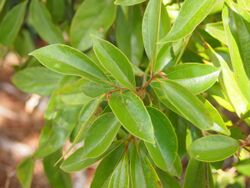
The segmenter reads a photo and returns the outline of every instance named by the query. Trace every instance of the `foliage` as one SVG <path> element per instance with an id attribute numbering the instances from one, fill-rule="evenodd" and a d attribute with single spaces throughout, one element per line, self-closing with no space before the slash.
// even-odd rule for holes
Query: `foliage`
<path id="1" fill-rule="evenodd" d="M 33 156 L 26 159 L 18 166 L 17 174 L 23 187 L 30 187 L 35 160 L 43 160 L 44 168 L 53 187 L 71 187 L 71 181 L 68 173 L 85 169 L 99 161 L 91 188 L 107 187 L 111 188 L 140 187 L 183 187 L 187 188 L 220 187 L 232 185 L 245 186 L 244 177 L 249 175 L 250 168 L 249 153 L 250 140 L 248 136 L 250 123 L 250 3 L 246 0 L 186 0 L 182 2 L 171 0 L 54 0 L 9 1 L 1 0 L 0 5 L 0 39 L 2 56 L 9 50 L 14 51 L 26 60 L 17 70 L 12 82 L 23 91 L 49 97 L 49 103 L 45 115 L 46 122 L 40 137 L 40 144 Z M 221 181 L 219 171 L 235 167 L 237 171 L 235 178 Z M 68 139 L 72 146 L 66 151 L 62 148 Z"/>

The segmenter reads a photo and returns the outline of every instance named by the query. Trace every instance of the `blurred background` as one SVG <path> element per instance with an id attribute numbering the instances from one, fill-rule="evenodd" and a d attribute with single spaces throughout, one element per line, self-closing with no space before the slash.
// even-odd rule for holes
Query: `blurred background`
<path id="1" fill-rule="evenodd" d="M 25 94 L 15 88 L 11 82 L 11 77 L 14 72 L 14 67 L 19 64 L 21 61 L 20 57 L 13 53 L 8 53 L 4 59 L 0 60 L 0 134 L 0 187 L 7 188 L 7 187 L 16 188 L 20 187 L 19 183 L 15 175 L 16 166 L 22 159 L 32 154 L 37 146 L 39 137 L 39 133 L 43 125 L 43 114 L 46 104 L 46 99 L 41 100 L 40 96 Z M 38 161 L 34 173 L 34 187 L 49 187 L 46 178 L 43 173 L 42 165 Z"/>
<path id="2" fill-rule="evenodd" d="M 15 68 L 23 61 L 18 55 L 9 51 L 3 59 L 0 59 L 0 188 L 19 188 L 21 187 L 16 177 L 16 167 L 20 161 L 34 152 L 38 145 L 39 139 L 39 135 L 44 123 L 43 117 L 43 113 L 47 105 L 48 99 L 37 95 L 27 94 L 20 91 L 11 83 L 11 78 L 14 73 Z M 32 188 L 49 188 L 48 180 L 43 171 L 42 161 L 37 160 L 35 168 L 32 183 Z M 94 168 L 90 168 L 83 172 L 79 172 L 73 175 L 73 179 L 74 187 L 88 187 L 93 173 Z"/>

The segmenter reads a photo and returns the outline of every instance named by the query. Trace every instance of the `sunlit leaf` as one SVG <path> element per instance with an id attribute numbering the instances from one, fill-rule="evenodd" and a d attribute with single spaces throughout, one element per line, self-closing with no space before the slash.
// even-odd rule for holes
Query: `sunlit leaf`
<path id="1" fill-rule="evenodd" d="M 183 38 L 192 33 L 197 26 L 198 25 L 203 21 L 210 12 L 214 6 L 216 1 L 217 0 L 185 0 L 184 4 L 182 6 L 179 14 L 176 20 L 175 21 L 173 26 L 169 33 L 160 41 L 165 42 L 175 41 Z"/>

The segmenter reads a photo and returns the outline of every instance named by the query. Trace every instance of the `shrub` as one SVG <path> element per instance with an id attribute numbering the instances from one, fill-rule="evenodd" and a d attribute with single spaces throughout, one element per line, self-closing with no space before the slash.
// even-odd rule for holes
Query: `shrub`
<path id="1" fill-rule="evenodd" d="M 234 186 L 245 186 L 245 177 L 250 175 L 249 146 L 250 142 L 248 137 L 250 121 L 250 63 L 250 1 L 216 0 L 187 0 L 183 2 L 154 0 L 96 0 L 72 1 L 68 0 L 46 1 L 33 0 L 18 2 L 13 0 L 0 3 L 1 14 L 0 39 L 2 49 L 15 51 L 27 60 L 17 71 L 13 78 L 13 83 L 23 91 L 50 97 L 45 116 L 46 123 L 41 134 L 39 146 L 33 155 L 23 161 L 17 169 L 17 175 L 23 187 L 30 187 L 35 160 L 43 160 L 44 168 L 52 187 L 71 187 L 69 173 L 85 169 L 99 161 L 91 187 L 95 188 L 106 187 L 122 188 L 129 187 L 139 188 L 174 187 L 196 188 Z M 232 168 L 237 169 L 233 177 L 222 183 L 219 172 Z M 68 139 L 72 146 L 66 151 L 62 148 Z"/>

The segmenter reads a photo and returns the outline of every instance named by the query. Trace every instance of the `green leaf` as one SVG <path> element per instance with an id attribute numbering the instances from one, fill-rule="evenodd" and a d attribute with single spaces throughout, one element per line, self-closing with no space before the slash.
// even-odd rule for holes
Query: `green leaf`
<path id="1" fill-rule="evenodd" d="M 177 179 L 174 177 L 165 172 L 160 170 L 161 169 L 157 169 L 157 173 L 163 185 L 163 188 L 181 188 L 181 187 Z"/>
<path id="2" fill-rule="evenodd" d="M 146 142 L 153 143 L 154 143 L 154 135 L 153 126 L 149 115 L 144 105 L 142 100 L 132 92 L 125 92 L 121 94 L 117 93 L 113 93 L 110 98 L 109 101 L 109 105 L 114 113 L 126 130 L 128 130 L 130 133 Z"/>
<path id="3" fill-rule="evenodd" d="M 179 40 L 181 41 L 174 42 L 172 45 L 168 43 L 164 44 L 158 52 L 156 62 L 154 68 L 154 72 L 157 73 L 164 69 L 167 69 L 172 66 L 176 64 L 178 60 L 182 54 L 182 53 L 186 47 L 186 45 L 187 41 L 183 40 Z"/>
<path id="4" fill-rule="evenodd" d="M 235 165 L 235 167 L 239 173 L 243 174 L 244 175 L 249 177 L 250 175 L 250 159 L 246 159 L 244 160 L 243 160 L 239 162 Z"/>
<path id="5" fill-rule="evenodd" d="M 115 18 L 116 12 L 116 7 L 113 2 L 113 0 L 106 0 L 102 1 L 96 0 L 85 0 L 79 7 L 76 12 L 73 18 L 70 29 L 70 34 L 71 44 L 75 47 L 81 50 L 86 50 L 92 46 L 91 34 L 100 36 L 104 36 L 104 35 L 108 30 L 111 26 Z"/>
<path id="6" fill-rule="evenodd" d="M 159 36 L 160 28 L 161 8 L 161 0 L 150 0 L 147 6 L 143 17 L 142 28 L 142 33 L 145 50 L 147 55 L 150 60 L 153 59 L 153 62 L 156 57 L 157 49 L 157 44 Z"/>
<path id="7" fill-rule="evenodd" d="M 144 188 L 157 188 L 161 187 L 161 185 L 158 177 L 152 165 L 146 155 L 141 151 L 139 147 L 140 146 L 135 143 L 131 143 L 133 144 L 130 144 L 128 150 L 130 165 L 130 180 L 131 188 L 139 188 L 137 187 Z"/>
<path id="8" fill-rule="evenodd" d="M 21 27 L 24 19 L 27 1 L 23 1 L 25 2 L 20 3 L 10 10 L 4 17 L 0 24 L 0 43 L 9 46 L 14 42 Z"/>
<path id="9" fill-rule="evenodd" d="M 187 63 L 185 64 L 181 64 L 173 67 L 169 69 L 167 73 L 167 77 L 172 80 L 173 80 L 183 86 L 190 90 L 192 93 L 196 95 L 201 93 L 205 91 L 211 87 L 217 80 L 220 72 L 220 70 L 212 66 L 203 64 L 195 63 Z"/>
<path id="10" fill-rule="evenodd" d="M 210 129 L 213 130 L 226 135 L 230 135 L 230 131 L 226 126 L 220 114 L 212 104 L 207 100 L 205 100 L 204 103 L 205 107 L 209 113 L 211 118 L 213 119 L 214 123 L 212 128 Z"/>
<path id="11" fill-rule="evenodd" d="M 158 80 L 153 82 L 152 81 L 151 87 L 152 86 L 158 97 L 164 105 L 165 104 L 168 108 L 168 104 L 169 104 L 174 107 L 173 111 L 179 114 L 192 123 L 198 128 L 202 130 L 208 130 L 212 128 L 213 124 L 213 122 L 210 117 L 208 112 L 205 107 L 199 99 L 188 90 L 182 86 L 173 81 L 168 80 L 166 81 Z"/>
<path id="12" fill-rule="evenodd" d="M 155 108 L 149 107 L 147 109 L 149 113 L 154 127 L 155 139 L 156 143 L 153 145 L 154 144 L 145 143 L 147 149 L 150 155 L 157 166 L 163 170 L 173 174 L 176 175 L 176 171 L 174 166 L 174 162 L 176 158 L 177 152 L 178 143 L 177 142 L 177 137 L 175 133 L 174 129 L 171 123 L 167 117 L 161 112 Z"/>
<path id="13" fill-rule="evenodd" d="M 230 29 L 232 35 L 237 45 L 241 58 L 244 68 L 248 76 L 249 79 L 250 77 L 250 57 L 249 53 L 250 43 L 250 21 L 245 20 L 242 16 L 238 14 L 234 11 L 230 9 L 229 10 L 229 18 L 228 22 Z M 231 57 L 233 58 L 232 54 Z M 249 13 L 248 14 L 250 17 Z M 226 19 L 225 22 L 227 21 Z"/>
<path id="14" fill-rule="evenodd" d="M 223 58 L 218 54 L 210 47 L 209 48 L 209 53 L 213 62 L 220 65 L 221 67 L 222 74 L 221 75 L 221 80 L 220 82 L 223 87 L 228 98 L 235 110 L 238 116 L 242 117 L 248 112 L 250 108 L 249 103 L 244 94 L 239 87 L 236 81 L 234 73 L 232 72 L 227 64 Z"/>
<path id="15" fill-rule="evenodd" d="M 88 167 L 107 156 L 121 145 L 121 142 L 113 142 L 111 146 L 110 146 L 106 152 L 95 158 L 86 158 L 84 151 L 85 150 L 84 146 L 81 147 L 74 152 L 65 160 L 63 162 L 60 167 L 63 171 L 69 172 L 73 172 L 86 169 Z"/>
<path id="16" fill-rule="evenodd" d="M 86 135 L 84 146 L 85 149 L 84 152 L 87 158 L 94 158 L 100 155 L 106 151 L 113 141 L 120 127 L 120 124 L 116 118 L 112 113 L 105 113 L 96 120 L 91 126 Z"/>
<path id="17" fill-rule="evenodd" d="M 226 44 L 227 43 L 225 35 L 225 32 L 223 27 L 223 23 L 221 22 L 217 22 L 213 23 L 209 23 L 205 25 L 205 31 L 213 37 L 218 40 L 224 44 Z"/>
<path id="18" fill-rule="evenodd" d="M 170 112 L 167 115 L 171 122 L 174 126 L 175 132 L 177 136 L 178 142 L 178 153 L 180 156 L 181 157 L 186 154 L 186 145 L 187 131 L 187 127 L 192 125 L 191 124 L 191 123 L 186 120 L 180 116 L 179 117 L 176 113 Z"/>
<path id="19" fill-rule="evenodd" d="M 145 154 L 141 152 L 140 154 L 142 162 L 143 175 L 146 183 L 146 187 L 151 188 L 151 187 L 154 188 L 161 188 L 162 186 L 158 176 L 153 166 L 150 161 Z"/>
<path id="20" fill-rule="evenodd" d="M 95 114 L 100 103 L 102 98 L 98 98 L 90 101 L 87 105 L 82 108 L 79 115 L 77 124 L 73 131 L 71 135 L 73 138 L 73 144 L 82 141 L 86 135 L 86 132 L 94 115 Z"/>
<path id="21" fill-rule="evenodd" d="M 61 152 L 59 151 L 56 152 L 44 158 L 43 161 L 44 170 L 51 186 L 51 187 L 56 188 L 70 188 L 72 187 L 70 175 L 64 172 L 60 169 L 58 165 L 54 166 L 57 161 L 61 156 Z"/>
<path id="22" fill-rule="evenodd" d="M 138 187 L 143 188 L 147 188 L 146 181 L 143 173 L 142 162 L 139 153 L 137 145 L 133 144 L 130 144 L 129 147 L 129 156 L 130 166 L 131 188 L 136 188 Z"/>
<path id="23" fill-rule="evenodd" d="M 12 78 L 12 82 L 20 89 L 23 91 L 30 93 L 35 93 L 43 96 L 47 96 L 51 94 L 53 90 L 55 90 L 58 86 L 63 77 L 60 75 L 51 71 L 46 68 L 42 67 L 29 67 L 31 68 L 26 68 L 20 71 L 16 72 Z"/>
<path id="24" fill-rule="evenodd" d="M 0 0 L 0 12 L 1 12 L 5 4 L 6 0 Z"/>
<path id="25" fill-rule="evenodd" d="M 227 40 L 227 44 L 228 46 L 231 59 L 232 66 L 235 73 L 235 78 L 237 82 L 239 87 L 248 100 L 249 102 L 250 100 L 250 86 L 249 81 L 247 75 L 245 71 L 243 61 L 240 52 L 239 46 L 237 46 L 237 42 L 236 41 L 238 36 L 236 36 L 235 29 L 234 30 L 232 34 L 232 30 L 231 32 L 232 27 L 240 27 L 236 25 L 232 23 L 231 24 L 232 19 L 232 15 L 233 13 L 226 7 L 225 6 L 222 13 L 223 23 Z M 247 34 L 246 35 L 242 29 L 240 29 L 240 34 L 243 38 L 243 35 L 248 37 L 249 33 Z M 247 39 L 244 39 L 244 45 L 246 44 L 247 46 Z"/>
<path id="26" fill-rule="evenodd" d="M 25 159 L 18 165 L 16 174 L 23 188 L 30 188 L 31 186 L 32 179 L 34 167 L 35 163 L 32 157 L 29 157 Z"/>
<path id="27" fill-rule="evenodd" d="M 40 36 L 46 41 L 51 44 L 56 43 L 64 43 L 64 38 L 63 40 L 62 34 L 60 30 L 53 22 L 51 16 L 49 12 L 43 3 L 37 0 L 32 0 L 30 5 L 29 12 L 29 20 L 31 24 L 35 29 Z"/>
<path id="28" fill-rule="evenodd" d="M 37 158 L 42 158 L 56 151 L 63 146 L 63 145 L 68 138 L 69 138 L 70 134 L 74 127 L 76 123 L 77 117 L 79 113 L 79 107 L 68 107 L 58 112 L 57 117 L 51 121 L 53 122 L 48 122 L 45 126 L 40 137 L 40 141 L 39 146 L 34 155 Z"/>
<path id="29" fill-rule="evenodd" d="M 56 22 L 62 22 L 65 16 L 66 10 L 67 12 L 66 7 L 67 9 L 65 0 L 59 0 L 55 1 L 51 0 L 48 0 L 46 3 L 47 6 L 52 16 L 52 19 Z"/>
<path id="30" fill-rule="evenodd" d="M 62 74 L 71 75 L 82 76 L 91 79 L 100 80 L 106 79 L 106 77 L 102 71 L 91 60 L 84 54 L 78 50 L 73 48 L 66 45 L 58 44 L 54 44 L 36 50 L 29 54 L 33 56 L 37 59 L 37 60 L 45 66 L 54 71 Z"/>
<path id="31" fill-rule="evenodd" d="M 69 93 L 71 92 L 63 93 L 64 92 L 60 93 L 60 98 L 62 102 L 66 105 L 85 105 L 90 101 L 93 99 L 83 93 Z"/>
<path id="32" fill-rule="evenodd" d="M 142 3 L 143 2 L 147 0 L 115 0 L 115 2 L 113 2 L 117 5 L 128 6 L 130 6 Z"/>
<path id="33" fill-rule="evenodd" d="M 94 178 L 91 185 L 91 188 L 102 188 L 107 181 L 108 181 L 114 170 L 124 154 L 125 147 L 123 144 L 115 150 L 110 154 L 104 158 L 98 166 L 96 170 Z"/>
<path id="34" fill-rule="evenodd" d="M 212 188 L 214 187 L 213 182 L 213 180 L 210 165 L 207 163 L 205 163 L 197 161 L 196 160 L 191 158 L 189 161 L 188 166 L 186 172 L 184 183 L 184 188 L 192 188 L 196 187 L 203 188 L 208 188 L 206 187 Z M 198 180 L 200 181 L 197 181 Z"/>
<path id="35" fill-rule="evenodd" d="M 95 38 L 94 41 L 94 51 L 102 66 L 123 86 L 132 90 L 134 89 L 135 85 L 135 80 L 133 70 L 130 62 L 128 59 L 119 49 L 109 42 L 101 39 Z"/>
<path id="36" fill-rule="evenodd" d="M 210 162 L 220 161 L 225 159 L 229 157 L 235 153 L 239 148 L 239 144 L 238 141 L 230 137 L 225 136 L 221 135 L 211 135 L 196 140 L 191 144 L 188 150 L 190 156 L 197 160 L 201 161 Z"/>
<path id="37" fill-rule="evenodd" d="M 19 33 L 19 34 L 16 39 L 14 43 L 15 49 L 21 56 L 25 56 L 29 53 L 35 49 L 35 45 L 32 37 L 30 32 L 26 29 L 22 29 Z"/>
<path id="38" fill-rule="evenodd" d="M 161 39 L 162 38 L 170 31 L 171 27 L 171 19 L 168 13 L 167 7 L 165 6 L 164 5 L 164 1 L 161 7 L 160 23 L 159 28 L 159 37 L 157 38 Z"/>
<path id="39" fill-rule="evenodd" d="M 245 8 L 249 10 L 250 8 L 250 2 L 245 0 L 239 0 L 236 2 L 240 3 L 238 4 Z"/>
<path id="40" fill-rule="evenodd" d="M 118 9 L 118 12 L 116 26 L 116 38 L 117 46 L 123 51 L 133 64 L 139 65 L 141 61 L 143 54 L 144 49 L 143 45 L 141 29 L 142 29 L 142 17 L 140 9 L 140 6 L 132 6 L 134 7 L 129 7 L 122 9 L 123 8 Z"/>
<path id="41" fill-rule="evenodd" d="M 83 92 L 82 93 L 81 88 L 77 87 L 76 89 L 74 82 L 71 84 L 66 84 L 55 91 L 55 93 L 57 96 L 58 100 L 63 103 L 63 104 L 68 106 L 73 105 L 85 105 L 92 100 L 93 100 L 93 98 L 88 96 Z"/>
<path id="42" fill-rule="evenodd" d="M 192 33 L 195 29 L 207 16 L 211 11 L 216 3 L 216 0 L 186 0 L 182 6 L 178 16 L 173 26 L 170 31 L 161 41 L 165 43 L 166 42 L 176 41 L 183 38 Z"/>
<path id="43" fill-rule="evenodd" d="M 122 159 L 118 164 L 116 168 L 115 168 L 111 177 L 109 183 L 108 187 L 111 188 L 128 188 L 130 187 L 129 180 L 129 167 L 128 158 L 127 154 L 125 154 Z"/>
<path id="44" fill-rule="evenodd" d="M 105 83 L 99 82 L 100 83 L 92 81 L 82 78 L 80 79 L 79 79 L 70 83 L 70 84 L 68 87 L 72 89 L 72 92 L 79 93 L 83 93 L 88 96 L 92 98 L 100 97 L 101 96 L 106 93 L 107 93 L 112 90 L 114 90 L 114 87 Z"/>

